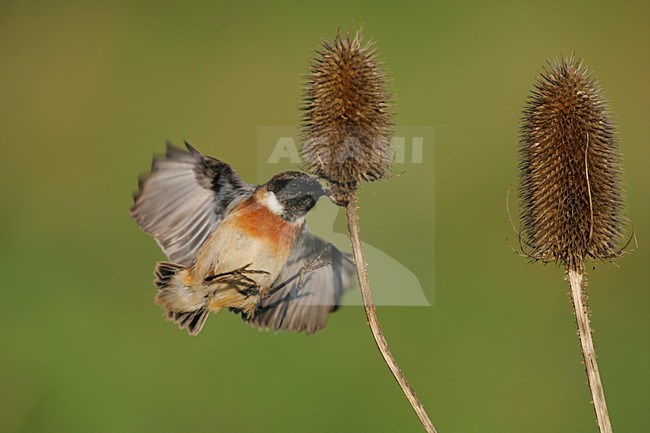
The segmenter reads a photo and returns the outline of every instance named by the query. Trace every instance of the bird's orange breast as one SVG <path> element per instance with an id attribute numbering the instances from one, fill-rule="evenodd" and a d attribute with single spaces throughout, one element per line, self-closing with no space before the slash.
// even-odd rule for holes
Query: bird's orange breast
<path id="1" fill-rule="evenodd" d="M 232 217 L 231 224 L 238 229 L 242 231 L 245 235 L 265 242 L 274 253 L 284 253 L 288 255 L 301 228 L 301 224 L 292 224 L 283 219 L 278 215 L 269 210 L 265 205 L 257 201 L 255 197 L 251 197 L 242 204 Z"/>

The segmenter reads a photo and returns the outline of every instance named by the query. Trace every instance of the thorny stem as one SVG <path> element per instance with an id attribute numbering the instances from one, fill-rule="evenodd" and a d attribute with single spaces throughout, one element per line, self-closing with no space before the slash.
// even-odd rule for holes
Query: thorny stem
<path id="1" fill-rule="evenodd" d="M 577 270 L 567 269 L 567 273 L 571 288 L 571 293 L 585 367 L 587 373 L 589 386 L 591 393 L 600 433 L 612 433 L 612 429 L 608 413 L 603 389 L 596 359 L 596 355 L 592 337 L 592 331 L 590 326 L 589 313 L 585 288 L 584 274 L 582 270 Z"/>
<path id="2" fill-rule="evenodd" d="M 391 372 L 399 384 L 403 392 L 416 413 L 425 429 L 429 433 L 437 433 L 422 404 L 392 355 L 381 329 L 372 297 L 367 271 L 367 266 L 361 244 L 356 203 L 356 193 L 352 192 L 349 197 L 349 202 L 346 206 L 346 213 L 349 233 L 360 286 L 360 289 L 368 323 L 377 346 Z"/>

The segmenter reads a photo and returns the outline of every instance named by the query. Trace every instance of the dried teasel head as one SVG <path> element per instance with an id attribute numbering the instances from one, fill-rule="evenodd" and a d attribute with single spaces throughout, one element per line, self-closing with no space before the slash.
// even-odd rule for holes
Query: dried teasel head
<path id="1" fill-rule="evenodd" d="M 531 258 L 543 261 L 559 261 L 569 269 L 581 270 L 587 257 L 595 259 L 612 259 L 619 253 L 618 246 L 623 234 L 621 176 L 621 160 L 607 106 L 597 82 L 582 63 L 572 56 L 550 64 L 540 76 L 525 106 L 521 127 L 520 152 L 520 190 L 522 229 L 522 240 Z"/>
<path id="2" fill-rule="evenodd" d="M 353 36 L 348 32 L 344 37 L 339 32 L 333 42 L 325 42 L 311 63 L 305 90 L 303 108 L 304 114 L 301 127 L 301 151 L 305 170 L 328 180 L 334 186 L 354 190 L 361 180 L 371 181 L 386 177 L 392 158 L 390 143 L 392 125 L 386 86 L 386 75 L 376 57 L 376 51 L 372 43 L 364 43 L 360 31 Z"/>

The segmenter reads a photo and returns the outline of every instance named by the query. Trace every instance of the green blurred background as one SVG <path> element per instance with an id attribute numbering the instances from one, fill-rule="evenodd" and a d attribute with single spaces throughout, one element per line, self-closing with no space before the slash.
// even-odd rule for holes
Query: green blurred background
<path id="1" fill-rule="evenodd" d="M 237 2 L 2 2 L 0 8 L 0 131 L 4 143 L 0 215 L 2 295 L 0 346 L 0 432 L 401 432 L 421 430 L 417 420 L 377 353 L 360 307 L 346 307 L 334 314 L 325 330 L 314 336 L 260 333 L 229 313 L 212 317 L 201 335 L 193 339 L 161 319 L 161 311 L 153 304 L 152 267 L 162 256 L 154 241 L 138 229 L 127 214 L 138 175 L 148 170 L 152 153 L 162 151 L 165 139 L 190 141 L 204 152 L 230 162 L 248 180 L 257 182 L 256 139 L 259 125 L 296 125 L 303 73 L 321 38 L 332 38 L 338 28 L 364 24 L 366 36 L 375 39 L 391 73 L 397 124 L 435 127 L 435 146 L 425 145 L 422 164 L 399 167 L 404 174 L 387 182 L 364 187 L 360 197 L 363 238 L 416 273 L 433 307 L 380 307 L 383 329 L 399 362 L 441 432 L 596 432 L 563 272 L 556 265 L 531 265 L 513 253 L 506 239 L 514 240 L 506 211 L 506 191 L 517 184 L 518 117 L 535 77 L 547 59 L 575 51 L 597 74 L 614 112 L 625 165 L 629 215 L 640 245 L 612 264 L 598 263 L 589 267 L 590 299 L 601 370 L 615 431 L 632 433 L 650 431 L 649 222 L 650 4 L 646 1 L 464 2 Z M 345 232 L 344 217 L 339 213 L 334 229 Z"/>

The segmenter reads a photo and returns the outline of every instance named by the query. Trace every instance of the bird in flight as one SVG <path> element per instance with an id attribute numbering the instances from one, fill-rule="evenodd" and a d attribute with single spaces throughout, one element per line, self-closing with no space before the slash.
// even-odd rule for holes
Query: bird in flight
<path id="1" fill-rule="evenodd" d="M 159 288 L 154 301 L 165 309 L 167 318 L 194 335 L 200 332 L 209 314 L 226 308 L 241 315 L 243 320 L 263 329 L 302 331 L 310 334 L 324 327 L 329 314 L 338 308 L 344 292 L 350 288 L 355 271 L 351 260 L 333 245 L 310 233 L 305 224 L 305 216 L 326 193 L 315 178 L 297 171 L 281 172 L 262 185 L 247 184 L 227 163 L 204 155 L 187 143 L 185 150 L 168 143 L 166 155 L 154 157 L 150 174 L 141 179 L 130 213 L 142 230 L 153 236 L 169 260 L 156 263 L 154 284 Z"/>

